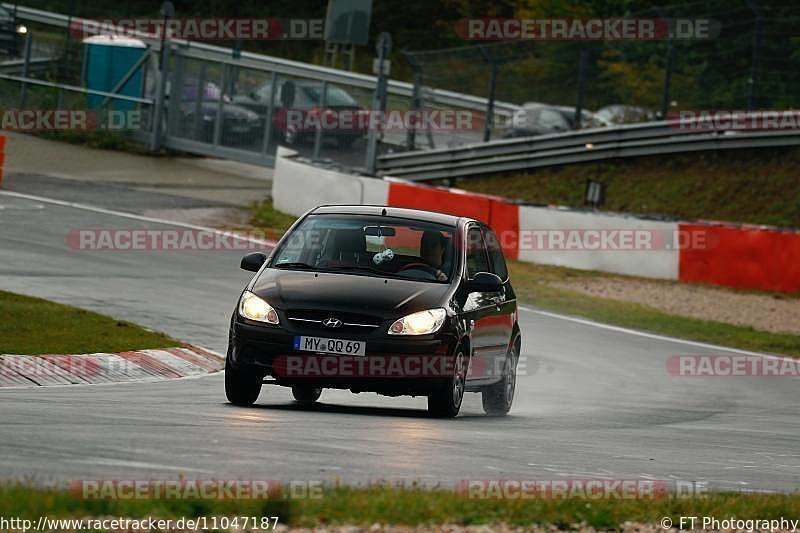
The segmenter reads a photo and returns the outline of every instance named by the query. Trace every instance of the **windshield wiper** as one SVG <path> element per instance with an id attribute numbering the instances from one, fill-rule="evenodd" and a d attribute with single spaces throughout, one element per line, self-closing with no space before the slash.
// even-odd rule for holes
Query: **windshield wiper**
<path id="1" fill-rule="evenodd" d="M 382 276 L 395 277 L 392 273 L 380 270 L 370 266 L 364 265 L 337 265 L 335 266 L 328 266 L 324 268 L 327 270 L 361 270 L 370 272 L 378 274 Z"/>
<path id="2" fill-rule="evenodd" d="M 293 262 L 284 262 L 273 265 L 276 268 L 281 268 L 296 269 L 298 268 L 315 270 L 316 267 L 307 263 L 301 262 Z"/>

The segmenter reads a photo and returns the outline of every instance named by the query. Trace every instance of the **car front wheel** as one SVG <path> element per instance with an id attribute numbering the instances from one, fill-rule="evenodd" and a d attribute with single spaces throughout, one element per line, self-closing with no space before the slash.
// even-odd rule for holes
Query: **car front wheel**
<path id="1" fill-rule="evenodd" d="M 444 381 L 437 390 L 428 396 L 428 411 L 432 416 L 444 418 L 452 418 L 458 415 L 465 391 L 466 370 L 467 370 L 466 358 L 462 351 L 459 351 L 454 359 L 453 364 L 452 376 Z"/>
<path id="2" fill-rule="evenodd" d="M 228 359 L 226 359 L 225 372 L 225 390 L 228 401 L 233 404 L 239 406 L 250 406 L 257 400 L 262 387 L 263 377 L 260 375 L 233 367 Z"/>

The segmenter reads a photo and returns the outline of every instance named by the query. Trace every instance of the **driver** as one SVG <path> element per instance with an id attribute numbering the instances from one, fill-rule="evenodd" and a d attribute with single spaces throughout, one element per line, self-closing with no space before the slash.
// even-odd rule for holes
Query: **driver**
<path id="1" fill-rule="evenodd" d="M 426 230 L 422 236 L 420 246 L 420 252 L 422 261 L 431 267 L 435 272 L 436 279 L 440 281 L 447 281 L 447 275 L 440 270 L 443 262 L 443 257 L 445 245 L 445 239 L 440 232 L 432 230 Z"/>

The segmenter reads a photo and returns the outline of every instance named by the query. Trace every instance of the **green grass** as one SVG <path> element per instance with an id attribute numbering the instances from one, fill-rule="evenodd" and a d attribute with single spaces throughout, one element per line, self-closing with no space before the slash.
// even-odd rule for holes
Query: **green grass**
<path id="1" fill-rule="evenodd" d="M 178 346 L 179 342 L 163 334 L 146 330 L 129 322 L 121 321 L 92 312 L 36 298 L 0 291 L 0 354 L 69 354 L 99 352 L 109 352 Z"/>
<path id="2" fill-rule="evenodd" d="M 272 237 L 276 238 L 280 238 L 297 219 L 298 217 L 284 213 L 274 209 L 271 199 L 255 203 L 251 208 L 251 215 L 250 224 L 260 229 L 262 229 Z"/>
<path id="3" fill-rule="evenodd" d="M 52 517 L 98 517 L 103 516 L 137 518 L 149 516 L 160 518 L 215 516 L 279 516 L 280 522 L 293 526 L 311 526 L 325 524 L 370 525 L 376 523 L 389 524 L 422 525 L 447 523 L 468 525 L 505 523 L 511 525 L 549 524 L 565 528 L 573 524 L 584 523 L 595 528 L 615 528 L 627 521 L 657 523 L 667 515 L 677 524 L 680 516 L 712 516 L 718 518 L 760 519 L 795 518 L 800 515 L 800 495 L 711 493 L 707 498 L 645 501 L 527 500 L 468 500 L 447 489 L 428 490 L 409 488 L 376 487 L 362 488 L 340 487 L 325 489 L 321 499 L 260 501 L 245 500 L 209 501 L 170 500 L 158 501 L 83 501 L 62 490 L 29 488 L 17 485 L 0 486 L 0 516 L 15 516 L 34 520 L 42 515 Z"/>
<path id="4" fill-rule="evenodd" d="M 710 219 L 800 228 L 800 181 L 797 177 L 797 169 L 800 164 L 800 148 L 754 150 L 726 150 L 678 155 L 645 157 L 538 169 L 523 173 L 459 179 L 456 187 L 472 191 L 494 194 L 501 190 L 504 196 L 541 204 L 555 204 L 578 207 L 582 206 L 586 179 L 601 181 L 608 185 L 606 203 L 602 209 L 619 212 L 664 214 L 686 219 Z"/>
<path id="5" fill-rule="evenodd" d="M 614 325 L 632 328 L 675 337 L 749 350 L 800 356 L 800 336 L 762 331 L 751 328 L 669 314 L 640 304 L 597 297 L 551 285 L 549 283 L 601 276 L 622 277 L 608 274 L 581 271 L 511 261 L 509 267 L 515 291 L 522 302 L 556 312 L 583 317 Z M 664 282 L 666 291 L 670 289 L 666 287 L 670 282 Z"/>

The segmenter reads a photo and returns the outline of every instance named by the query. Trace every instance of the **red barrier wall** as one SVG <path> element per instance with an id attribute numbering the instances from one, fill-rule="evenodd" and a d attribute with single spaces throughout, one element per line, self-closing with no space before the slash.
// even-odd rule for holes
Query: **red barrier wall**
<path id="1" fill-rule="evenodd" d="M 708 233 L 711 245 L 706 249 L 697 250 L 689 249 L 680 251 L 679 264 L 679 279 L 683 281 L 706 282 L 740 288 L 753 288 L 785 292 L 800 291 L 800 232 L 783 231 L 716 226 L 707 224 L 682 224 L 678 226 L 682 233 L 695 231 Z"/>
<path id="2" fill-rule="evenodd" d="M 504 201 L 498 197 L 461 192 L 440 188 L 405 183 L 389 182 L 388 205 L 393 206 L 428 210 L 478 219 L 490 225 L 499 236 L 506 256 L 513 259 L 517 258 L 517 238 L 519 227 L 519 219 L 518 206 Z"/>

